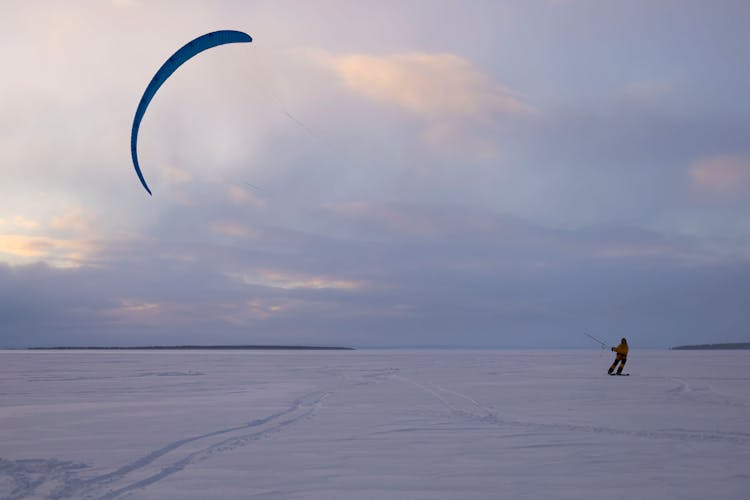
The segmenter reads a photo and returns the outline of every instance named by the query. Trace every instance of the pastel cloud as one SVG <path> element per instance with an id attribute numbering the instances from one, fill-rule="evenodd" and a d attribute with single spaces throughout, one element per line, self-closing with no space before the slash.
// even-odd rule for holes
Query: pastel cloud
<path id="1" fill-rule="evenodd" d="M 103 317 L 115 324 L 124 325 L 183 324 L 195 319 L 194 307 L 172 301 L 157 301 L 140 298 L 127 298 L 120 297 L 110 299 L 111 307 L 106 308 L 101 311 Z"/>
<path id="2" fill-rule="evenodd" d="M 39 220 L 20 215 L 16 215 L 6 219 L 0 219 L 0 259 L 16 264 L 41 261 L 55 267 L 79 267 L 94 254 L 94 250 L 91 239 L 94 217 L 80 208 L 72 207 L 56 215 L 51 216 L 46 220 Z"/>
<path id="3" fill-rule="evenodd" d="M 720 195 L 735 195 L 750 186 L 750 157 L 742 156 L 723 155 L 701 159 L 693 164 L 689 172 L 690 178 L 694 186 L 704 192 Z"/>
<path id="4" fill-rule="evenodd" d="M 242 324 L 248 319 L 267 319 L 284 311 L 287 308 L 283 305 L 266 300 L 255 299 L 249 300 L 231 316 L 227 320 L 231 323 Z"/>
<path id="5" fill-rule="evenodd" d="M 73 208 L 60 215 L 53 217 L 51 221 L 50 226 L 55 229 L 69 231 L 81 234 L 89 233 L 91 231 L 94 221 L 94 217 L 90 214 L 79 208 Z"/>
<path id="6" fill-rule="evenodd" d="M 295 290 L 299 289 L 314 290 L 332 289 L 341 290 L 355 290 L 361 288 L 363 284 L 361 282 L 322 275 L 310 275 L 302 273 L 293 273 L 281 271 L 269 270 L 264 270 L 254 273 L 248 273 L 238 276 L 241 282 L 247 285 L 257 285 L 288 290 Z"/>
<path id="7" fill-rule="evenodd" d="M 251 192 L 248 188 L 237 186 L 230 186 L 227 191 L 228 198 L 234 205 L 249 206 L 256 208 L 262 208 L 265 206 L 265 202 L 259 197 Z"/>
<path id="8" fill-rule="evenodd" d="M 228 220 L 216 221 L 211 226 L 211 230 L 218 234 L 234 238 L 243 238 L 256 239 L 260 237 L 260 232 L 244 223 Z"/>
<path id="9" fill-rule="evenodd" d="M 160 304 L 146 301 L 129 299 L 121 299 L 120 304 L 119 311 L 128 314 L 140 314 L 158 312 L 160 308 Z"/>
<path id="10" fill-rule="evenodd" d="M 467 60 L 456 55 L 447 53 L 435 54 L 413 52 L 382 56 L 355 54 L 331 57 L 328 61 L 350 89 L 373 100 L 392 103 L 417 114 L 432 117 L 484 118 L 497 114 L 523 114 L 529 110 L 510 90 L 479 70 Z"/>
<path id="11" fill-rule="evenodd" d="M 16 228 L 26 230 L 33 230 L 39 228 L 39 223 L 38 221 L 21 216 L 15 216 L 7 220 L 0 217 L 0 227 L 7 228 Z"/>
<path id="12" fill-rule="evenodd" d="M 79 266 L 89 253 L 91 248 L 85 242 L 41 236 L 34 236 L 19 234 L 0 234 L 0 255 L 7 255 L 7 261 L 45 261 L 50 264 L 59 267 L 74 267 Z"/>

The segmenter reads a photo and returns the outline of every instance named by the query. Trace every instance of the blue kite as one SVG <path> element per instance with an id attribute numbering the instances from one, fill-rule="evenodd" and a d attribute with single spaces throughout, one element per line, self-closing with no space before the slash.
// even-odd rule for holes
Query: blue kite
<path id="1" fill-rule="evenodd" d="M 252 37 L 243 32 L 231 30 L 222 30 L 205 34 L 189 42 L 172 55 L 161 67 L 156 73 L 148 85 L 138 105 L 133 122 L 131 136 L 131 154 L 136 173 L 146 191 L 151 195 L 151 191 L 147 185 L 140 169 L 137 154 L 137 143 L 138 133 L 141 121 L 151 100 L 164 82 L 184 63 L 201 52 L 217 46 L 232 43 L 243 43 L 252 42 Z"/>

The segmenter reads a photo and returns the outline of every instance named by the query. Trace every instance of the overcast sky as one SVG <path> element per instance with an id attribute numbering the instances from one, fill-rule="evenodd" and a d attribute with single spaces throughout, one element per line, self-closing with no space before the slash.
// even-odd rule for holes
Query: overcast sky
<path id="1" fill-rule="evenodd" d="M 625 335 L 633 347 L 661 347 L 690 343 L 750 341 L 750 65 L 750 5 L 744 1 L 618 1 L 586 0 L 145 2 L 140 0 L 47 2 L 5 0 L 0 13 L 0 346 L 192 344 L 331 344 L 357 346 L 597 347 L 583 332 L 614 344 Z M 144 89 L 160 65 L 188 40 L 217 29 L 245 30 L 255 41 L 214 48 L 189 61 L 159 90 L 144 118 L 139 135 L 139 160 L 153 197 L 142 188 L 131 163 L 129 144 L 133 115 Z"/>

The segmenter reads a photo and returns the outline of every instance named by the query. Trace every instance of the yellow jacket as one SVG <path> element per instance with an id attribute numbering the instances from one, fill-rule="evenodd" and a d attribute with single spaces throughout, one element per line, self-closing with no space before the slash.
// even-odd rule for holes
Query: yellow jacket
<path id="1" fill-rule="evenodd" d="M 626 342 L 622 342 L 616 347 L 612 347 L 611 350 L 621 356 L 626 357 L 628 353 L 629 347 L 628 349 L 628 345 Z"/>

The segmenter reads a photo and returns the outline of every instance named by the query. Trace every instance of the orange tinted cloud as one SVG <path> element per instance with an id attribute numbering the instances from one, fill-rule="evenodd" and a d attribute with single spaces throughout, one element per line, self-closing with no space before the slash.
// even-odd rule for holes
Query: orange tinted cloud
<path id="1" fill-rule="evenodd" d="M 750 185 L 750 157 L 725 155 L 702 159 L 696 162 L 691 168 L 689 173 L 692 184 L 701 191 L 722 195 L 734 195 L 747 189 Z"/>
<path id="2" fill-rule="evenodd" d="M 265 207 L 265 202 L 258 196 L 254 193 L 250 191 L 251 186 L 246 187 L 234 186 L 230 186 L 227 193 L 229 198 L 234 204 L 239 205 L 250 206 L 256 208 L 261 208 Z"/>
<path id="3" fill-rule="evenodd" d="M 225 236 L 228 236 L 234 238 L 242 238 L 257 239 L 260 237 L 260 233 L 255 229 L 243 223 L 229 220 L 215 221 L 211 226 L 211 230 L 215 233 Z"/>
<path id="4" fill-rule="evenodd" d="M 0 262 L 8 262 L 13 264 L 43 261 L 52 266 L 61 267 L 77 267 L 94 254 L 94 216 L 79 207 L 70 207 L 66 209 L 54 211 L 54 215 L 49 215 L 38 220 L 19 215 L 0 220 Z"/>
<path id="5" fill-rule="evenodd" d="M 383 56 L 354 54 L 329 58 L 330 64 L 350 89 L 371 99 L 393 103 L 415 113 L 432 117 L 447 116 L 482 118 L 495 114 L 513 114 L 526 113 L 528 109 L 512 92 L 475 67 L 468 61 L 454 54 L 407 53 Z"/>
<path id="6" fill-rule="evenodd" d="M 43 260 L 52 265 L 64 267 L 78 266 L 90 251 L 89 246 L 84 242 L 39 236 L 33 236 L 14 234 L 0 234 L 0 257 L 4 254 L 11 257 L 11 260 Z"/>
<path id="7" fill-rule="evenodd" d="M 248 285 L 257 285 L 290 290 L 298 289 L 319 290 L 323 289 L 354 290 L 362 288 L 364 284 L 362 282 L 321 275 L 310 275 L 299 273 L 290 273 L 281 271 L 269 270 L 261 270 L 256 272 L 237 275 L 233 276 Z"/>
<path id="8" fill-rule="evenodd" d="M 160 308 L 160 304 L 153 302 L 148 302 L 140 300 L 122 299 L 120 301 L 119 311 L 126 314 L 137 314 L 154 313 L 158 312 Z"/>
<path id="9" fill-rule="evenodd" d="M 31 219 L 21 216 L 14 216 L 13 218 L 7 219 L 0 218 L 0 227 L 7 228 L 11 228 L 25 230 L 34 230 L 39 228 L 40 224 L 35 220 Z"/>
<path id="10" fill-rule="evenodd" d="M 92 215 L 79 208 L 73 208 L 60 215 L 53 217 L 50 223 L 50 227 L 56 229 L 70 231 L 77 233 L 86 233 L 91 231 L 94 219 Z"/>

